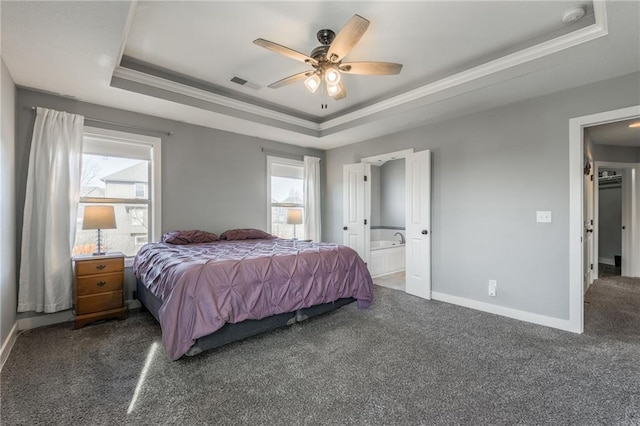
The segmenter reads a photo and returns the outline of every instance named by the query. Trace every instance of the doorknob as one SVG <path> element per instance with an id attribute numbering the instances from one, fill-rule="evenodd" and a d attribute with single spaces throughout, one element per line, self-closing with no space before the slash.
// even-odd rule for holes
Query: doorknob
<path id="1" fill-rule="evenodd" d="M 622 228 L 622 230 L 625 230 L 626 228 L 627 227 L 623 225 Z"/>
<path id="2" fill-rule="evenodd" d="M 593 229 L 587 229 L 586 232 L 593 232 Z"/>
<path id="3" fill-rule="evenodd" d="M 428 230 L 423 230 L 422 229 L 421 234 L 426 235 L 428 234 Z"/>
<path id="4" fill-rule="evenodd" d="M 343 228 L 344 231 L 348 230 L 348 228 L 349 227 L 345 226 Z"/>

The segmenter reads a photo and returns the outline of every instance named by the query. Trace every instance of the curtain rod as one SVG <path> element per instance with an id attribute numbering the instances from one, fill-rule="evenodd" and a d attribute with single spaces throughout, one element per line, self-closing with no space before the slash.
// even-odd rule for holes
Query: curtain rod
<path id="1" fill-rule="evenodd" d="M 150 132 L 160 133 L 165 134 L 170 136 L 175 133 L 171 131 L 160 130 L 142 127 L 129 125 L 116 122 L 98 119 L 93 118 L 84 116 L 85 120 L 97 123 L 107 124 L 117 126 L 124 128 L 132 129 Z M 33 106 L 31 108 L 32 111 L 36 111 L 37 107 Z"/>

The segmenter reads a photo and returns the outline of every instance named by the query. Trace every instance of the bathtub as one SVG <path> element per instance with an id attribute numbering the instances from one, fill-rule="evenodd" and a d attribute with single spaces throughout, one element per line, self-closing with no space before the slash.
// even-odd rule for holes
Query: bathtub
<path id="1" fill-rule="evenodd" d="M 374 277 L 393 273 L 401 271 L 405 269 L 405 246 L 398 241 L 384 240 L 374 240 L 370 242 L 370 260 L 368 266 L 370 274 Z"/>
<path id="2" fill-rule="evenodd" d="M 397 247 L 405 245 L 403 244 L 402 244 L 397 241 L 377 240 L 378 241 L 371 241 L 370 244 L 370 249 L 373 250 L 379 250 L 384 249 L 390 247 Z"/>

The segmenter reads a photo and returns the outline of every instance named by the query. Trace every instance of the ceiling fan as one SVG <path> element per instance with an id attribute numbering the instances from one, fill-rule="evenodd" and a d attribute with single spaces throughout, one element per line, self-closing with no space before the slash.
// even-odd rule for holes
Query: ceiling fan
<path id="1" fill-rule="evenodd" d="M 260 38 L 252 42 L 257 45 L 288 57 L 311 65 L 314 69 L 292 75 L 269 85 L 269 88 L 279 88 L 303 80 L 307 89 L 313 93 L 321 86 L 324 80 L 327 93 L 335 100 L 346 98 L 346 90 L 341 78 L 341 74 L 374 75 L 394 75 L 399 74 L 402 68 L 402 64 L 386 62 L 343 62 L 343 60 L 355 46 L 367 30 L 370 22 L 356 13 L 337 34 L 329 29 L 322 29 L 316 34 L 321 46 L 316 47 L 308 56 L 302 53 L 276 43 Z"/>

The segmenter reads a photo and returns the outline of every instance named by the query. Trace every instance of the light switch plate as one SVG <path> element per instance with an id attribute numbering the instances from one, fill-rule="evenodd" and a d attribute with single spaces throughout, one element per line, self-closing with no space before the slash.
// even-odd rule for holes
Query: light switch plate
<path id="1" fill-rule="evenodd" d="M 536 221 L 539 223 L 551 223 L 552 221 L 552 212 L 550 211 L 537 211 L 536 214 Z"/>

